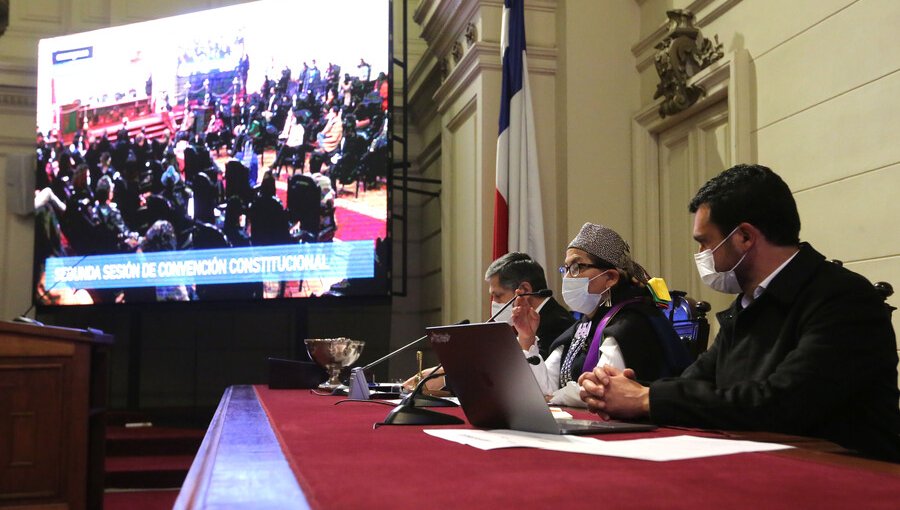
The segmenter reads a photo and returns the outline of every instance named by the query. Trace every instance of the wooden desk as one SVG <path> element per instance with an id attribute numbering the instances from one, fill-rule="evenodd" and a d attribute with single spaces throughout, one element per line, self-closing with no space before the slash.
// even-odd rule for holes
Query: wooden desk
<path id="1" fill-rule="evenodd" d="M 0 506 L 14 505 L 18 508 L 52 508 L 91 509 L 102 508 L 103 472 L 107 363 L 107 348 L 113 341 L 112 336 L 98 332 L 6 322 L 0 322 Z"/>
<path id="2" fill-rule="evenodd" d="M 479 450 L 427 436 L 419 425 L 372 428 L 391 408 L 370 403 L 334 404 L 338 397 L 318 397 L 305 390 L 273 390 L 240 386 L 228 388 L 174 508 L 425 508 L 594 508 L 598 502 L 608 508 L 843 508 L 847 507 L 894 508 L 900 499 L 900 466 L 833 453 L 835 445 L 811 439 L 768 434 L 736 434 L 740 437 L 792 443 L 798 449 L 782 452 L 752 453 L 669 462 L 654 462 L 528 449 Z M 693 431 L 662 429 L 648 434 L 611 434 L 596 437 L 605 440 L 704 433 Z M 460 415 L 460 408 L 440 411 Z"/>

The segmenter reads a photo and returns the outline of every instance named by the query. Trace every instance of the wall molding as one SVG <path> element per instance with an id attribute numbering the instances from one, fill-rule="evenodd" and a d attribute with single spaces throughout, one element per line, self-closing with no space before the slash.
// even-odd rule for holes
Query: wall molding
<path id="1" fill-rule="evenodd" d="M 502 63 L 500 55 L 500 47 L 498 43 L 476 42 L 465 54 L 456 67 L 451 70 L 450 74 L 437 90 L 433 98 L 437 105 L 437 111 L 442 114 L 459 95 L 465 87 L 472 83 L 482 72 L 487 71 L 502 72 Z M 530 75 L 555 75 L 557 71 L 557 52 L 556 48 L 534 47 L 527 51 L 528 70 Z"/>
<path id="2" fill-rule="evenodd" d="M 24 88 L 22 87 L 6 86 L 0 85 L 0 106 L 3 110 L 10 109 L 26 109 L 32 112 L 36 112 L 36 96 L 33 89 Z"/>
<path id="3" fill-rule="evenodd" d="M 17 21 L 31 22 L 33 23 L 55 25 L 64 25 L 64 5 L 62 1 L 58 0 L 55 3 L 55 9 L 49 9 L 37 11 L 30 9 L 20 14 Z M 26 2 L 23 4 L 28 4 L 31 2 Z M 42 6 L 47 8 L 47 5 Z"/>
<path id="4" fill-rule="evenodd" d="M 477 95 L 473 95 L 459 110 L 457 114 L 446 121 L 446 129 L 452 133 L 457 131 L 461 125 L 465 123 L 469 119 L 477 113 L 478 99 Z"/>
<path id="5" fill-rule="evenodd" d="M 425 40 L 434 55 L 441 57 L 447 56 L 453 43 L 464 33 L 465 26 L 471 21 L 480 4 L 475 0 L 446 0 L 439 3 L 430 16 L 423 22 L 421 38 Z M 502 2 L 494 1 L 490 3 L 502 6 Z"/>
<path id="6" fill-rule="evenodd" d="M 754 119 L 751 107 L 752 101 L 751 73 L 749 53 L 745 48 L 726 56 L 693 77 L 688 83 L 703 87 L 707 94 L 685 111 L 662 119 L 657 112 L 663 98 L 658 99 L 640 110 L 632 119 L 632 175 L 634 232 L 633 241 L 634 253 L 641 254 L 641 259 L 652 265 L 659 264 L 661 255 L 659 245 L 660 233 L 659 216 L 660 189 L 659 182 L 659 134 L 720 101 L 727 100 L 732 161 L 751 163 L 755 161 L 756 155 L 752 137 Z"/>
<path id="7" fill-rule="evenodd" d="M 36 87 L 37 69 L 36 62 L 37 58 L 31 59 L 7 57 L 3 57 L 3 59 L 0 63 L 0 80 L 4 83 L 18 82 L 20 80 L 10 80 L 9 78 L 13 77 L 26 80 L 32 84 L 31 88 L 36 94 Z"/>
<path id="8" fill-rule="evenodd" d="M 434 62 L 428 69 L 428 73 L 424 75 L 410 88 L 409 99 L 409 114 L 410 126 L 414 126 L 423 129 L 430 124 L 437 114 L 436 106 L 433 99 L 434 93 L 440 86 L 441 79 L 439 70 Z"/>
<path id="9" fill-rule="evenodd" d="M 26 148 L 33 151 L 35 146 L 35 141 L 34 137 L 28 138 L 20 137 L 0 136 L 0 155 L 5 155 L 11 153 L 16 153 L 20 152 L 15 150 L 11 151 L 5 151 L 4 148 Z"/>
<path id="10" fill-rule="evenodd" d="M 106 26 L 110 24 L 110 12 L 111 8 L 109 0 L 98 0 L 100 1 L 88 2 L 84 2 L 80 10 L 81 12 L 81 21 L 88 23 L 99 24 L 97 25 Z M 92 7 L 100 7 L 99 12 L 92 12 Z"/>
<path id="11" fill-rule="evenodd" d="M 24 87 L 4 85 L 0 85 L 0 115 L 8 117 L 7 122 L 11 124 L 19 121 L 14 121 L 10 122 L 11 118 L 15 118 L 24 117 L 29 119 L 33 126 L 36 113 L 36 98 L 35 89 L 31 87 Z M 34 144 L 34 139 L 28 139 L 27 143 Z"/>
<path id="12" fill-rule="evenodd" d="M 446 112 L 467 86 L 473 82 L 476 77 L 486 70 L 498 72 L 502 71 L 502 66 L 499 54 L 499 45 L 495 43 L 476 42 L 437 90 L 433 98 L 436 104 L 438 113 L 442 114 Z"/>
<path id="13" fill-rule="evenodd" d="M 413 166 L 418 170 L 414 173 L 418 175 L 422 175 L 426 169 L 440 159 L 442 152 L 441 136 L 434 136 L 428 143 L 427 142 L 413 159 Z"/>
<path id="14" fill-rule="evenodd" d="M 413 12 L 412 20 L 421 26 L 423 22 L 432 10 L 432 8 L 438 0 L 420 0 L 420 2 Z"/>

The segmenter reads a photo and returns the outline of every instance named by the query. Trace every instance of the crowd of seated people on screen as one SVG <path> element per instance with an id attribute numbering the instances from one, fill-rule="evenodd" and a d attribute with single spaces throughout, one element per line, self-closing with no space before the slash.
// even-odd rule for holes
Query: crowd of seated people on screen
<path id="1" fill-rule="evenodd" d="M 66 136 L 55 130 L 37 134 L 36 208 L 39 233 L 35 259 L 40 262 L 51 256 L 71 256 L 148 251 L 148 232 L 171 234 L 171 242 L 155 243 L 155 249 L 194 249 L 332 241 L 337 231 L 333 203 L 339 186 L 358 181 L 357 190 L 385 183 L 388 152 L 387 78 L 382 74 L 372 81 L 341 74 L 339 66 L 329 65 L 323 76 L 312 59 L 295 80 L 287 67 L 277 81 L 266 78 L 259 92 L 218 94 L 207 91 L 200 100 L 186 100 L 181 122 L 149 139 L 144 128 L 130 125 L 125 117 L 116 130 L 85 130 Z M 133 289 L 88 292 L 90 302 L 145 300 Z M 182 291 L 157 293 L 157 300 L 219 297 L 190 286 Z M 256 284 L 231 290 L 251 299 L 262 292 Z M 288 181 L 284 204 L 276 192 L 276 180 Z M 236 72 L 245 74 L 250 60 L 243 56 Z M 365 77 L 369 74 L 368 64 L 361 62 Z M 217 290 L 227 291 L 227 285 L 216 285 Z M 36 277 L 43 271 L 38 263 Z M 285 292 L 282 284 L 277 297 Z"/>

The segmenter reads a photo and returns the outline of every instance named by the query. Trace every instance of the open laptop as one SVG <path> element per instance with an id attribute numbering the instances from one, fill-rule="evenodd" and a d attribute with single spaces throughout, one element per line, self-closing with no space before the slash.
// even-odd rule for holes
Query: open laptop
<path id="1" fill-rule="evenodd" d="M 427 328 L 430 341 L 466 416 L 473 426 L 490 429 L 503 429 L 554 434 L 592 434 L 614 432 L 646 431 L 656 429 L 654 425 L 612 421 L 571 419 L 559 420 L 554 418 L 516 338 L 514 329 L 506 323 L 492 322 Z"/>

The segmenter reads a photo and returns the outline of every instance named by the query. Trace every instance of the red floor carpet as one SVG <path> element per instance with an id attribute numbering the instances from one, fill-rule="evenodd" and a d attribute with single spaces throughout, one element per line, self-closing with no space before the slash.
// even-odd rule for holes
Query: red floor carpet
<path id="1" fill-rule="evenodd" d="M 104 510 L 170 510 L 173 506 L 176 500 L 178 493 L 178 489 L 168 489 L 166 490 L 146 490 L 136 491 L 106 492 L 104 495 Z"/>

